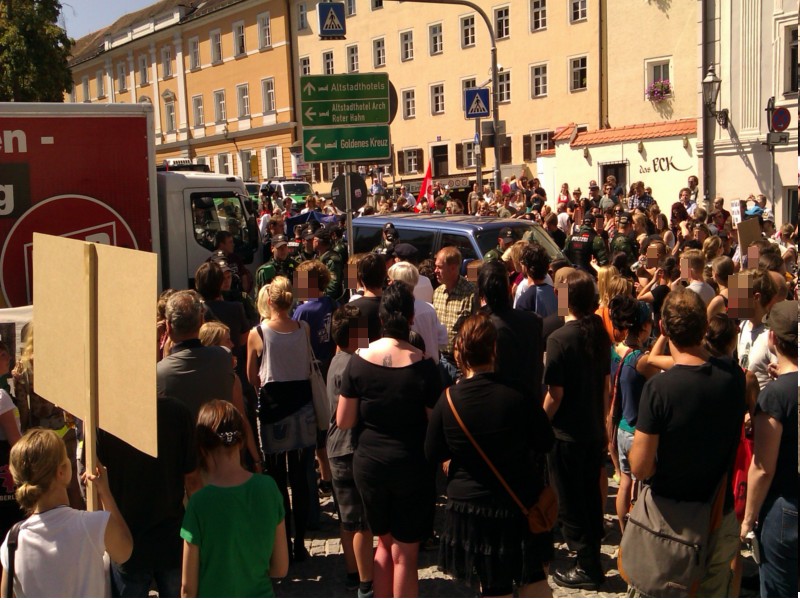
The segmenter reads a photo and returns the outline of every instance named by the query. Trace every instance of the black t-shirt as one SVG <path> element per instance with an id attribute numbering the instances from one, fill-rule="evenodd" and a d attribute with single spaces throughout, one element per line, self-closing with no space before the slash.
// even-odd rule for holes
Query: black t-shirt
<path id="1" fill-rule="evenodd" d="M 250 328 L 242 303 L 222 300 L 213 300 L 204 302 L 213 313 L 215 319 L 228 326 L 230 330 L 230 337 L 234 346 L 233 351 L 240 364 L 245 359 L 246 349 L 246 344 L 240 344 L 240 338 L 242 334 L 248 332 Z"/>
<path id="2" fill-rule="evenodd" d="M 559 248 L 563 248 L 566 242 L 566 233 L 560 229 L 556 228 L 554 231 L 546 230 L 547 232 Z"/>
<path id="3" fill-rule="evenodd" d="M 360 309 L 362 318 L 366 318 L 367 322 L 369 342 L 375 341 L 381 338 L 381 324 L 379 316 L 379 310 L 381 297 L 367 297 L 363 296 L 350 302 L 350 304 Z"/>
<path id="4" fill-rule="evenodd" d="M 653 304 L 653 310 L 656 321 L 660 319 L 662 305 L 666 297 L 670 291 L 670 287 L 667 285 L 657 285 L 650 289 L 654 299 Z"/>
<path id="5" fill-rule="evenodd" d="M 610 362 L 610 343 L 603 349 L 602 356 L 592 357 L 588 348 L 588 343 L 579 321 L 570 321 L 552 333 L 547 340 L 547 353 L 544 377 L 544 384 L 563 387 L 563 398 L 552 420 L 553 429 L 558 440 L 576 442 L 595 442 L 603 439 L 605 435 L 605 420 L 603 398 L 603 392 Z"/>
<path id="6" fill-rule="evenodd" d="M 739 443 L 745 408 L 745 375 L 733 358 L 713 358 L 699 366 L 676 365 L 666 372 L 656 375 L 645 383 L 640 402 L 637 430 L 648 434 L 659 435 L 656 471 L 650 481 L 654 494 L 681 501 L 705 502 L 711 498 L 724 473 L 731 474 L 735 452 Z M 726 485 L 725 509 L 732 507 L 731 485 Z"/>
<path id="7" fill-rule="evenodd" d="M 356 354 L 351 358 L 342 376 L 340 394 L 345 397 L 359 399 L 358 443 L 355 454 L 361 458 L 383 465 L 413 464 L 424 462 L 424 443 L 427 424 L 426 408 L 433 408 L 441 392 L 441 381 L 438 370 L 433 360 L 428 358 L 404 367 L 387 367 L 373 364 Z"/>
<path id="8" fill-rule="evenodd" d="M 779 496 L 793 498 L 797 498 L 798 488 L 798 458 L 795 452 L 798 451 L 798 404 L 797 400 L 798 376 L 796 371 L 779 376 L 776 380 L 771 382 L 760 392 L 755 413 L 763 412 L 772 417 L 782 425 L 782 432 L 774 477 L 768 493 L 770 497 Z"/>
<path id="9" fill-rule="evenodd" d="M 521 394 L 500 382 L 495 374 L 487 373 L 463 380 L 451 388 L 451 397 L 466 427 L 518 497 L 528 506 L 534 503 L 544 485 L 540 474 L 536 474 L 536 464 L 542 464 L 542 455 L 551 448 L 554 438 L 552 429 L 541 406 L 526 400 Z M 475 449 L 459 425 L 443 393 L 432 413 L 425 445 L 426 455 L 431 461 L 441 462 L 451 459 L 448 475 L 447 495 L 449 499 L 466 500 L 496 496 L 505 498 L 510 507 L 515 505 L 491 470 Z"/>
<path id="10" fill-rule="evenodd" d="M 162 397 L 157 400 L 157 421 L 158 459 L 149 456 L 109 433 L 99 429 L 97 447 L 98 458 L 108 469 L 109 485 L 120 511 L 131 531 L 134 543 L 132 557 L 120 568 L 124 571 L 156 570 L 180 567 L 183 544 L 179 534 L 184 514 L 184 475 L 193 471 L 196 466 L 196 453 L 194 441 L 194 424 L 189 409 L 181 402 L 171 397 Z"/>

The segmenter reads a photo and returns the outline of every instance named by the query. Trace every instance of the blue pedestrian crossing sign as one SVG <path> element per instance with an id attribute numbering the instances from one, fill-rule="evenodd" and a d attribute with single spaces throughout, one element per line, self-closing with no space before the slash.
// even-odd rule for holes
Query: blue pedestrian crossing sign
<path id="1" fill-rule="evenodd" d="M 317 5 L 319 20 L 319 34 L 321 39 L 343 39 L 346 33 L 345 6 L 343 2 L 321 2 Z"/>
<path id="2" fill-rule="evenodd" d="M 467 119 L 488 117 L 490 113 L 489 106 L 489 92 L 488 88 L 470 88 L 465 90 L 465 116 Z"/>

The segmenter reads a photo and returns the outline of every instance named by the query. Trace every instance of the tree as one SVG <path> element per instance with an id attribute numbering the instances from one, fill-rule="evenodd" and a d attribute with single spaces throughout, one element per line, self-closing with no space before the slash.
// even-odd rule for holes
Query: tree
<path id="1" fill-rule="evenodd" d="M 74 42 L 57 23 L 61 8 L 60 0 L 0 0 L 0 101 L 61 102 L 65 93 L 72 91 L 73 83 L 68 61 Z"/>

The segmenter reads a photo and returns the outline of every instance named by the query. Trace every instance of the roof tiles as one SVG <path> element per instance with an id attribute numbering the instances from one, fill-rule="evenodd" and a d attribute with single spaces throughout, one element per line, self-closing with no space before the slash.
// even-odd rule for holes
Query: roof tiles
<path id="1" fill-rule="evenodd" d="M 678 120 L 656 123 L 642 124 L 583 132 L 578 133 L 571 145 L 575 147 L 590 146 L 631 141 L 668 137 L 674 137 L 688 135 L 695 135 L 697 131 L 697 119 L 682 119 Z M 553 139 L 564 139 L 557 137 L 561 134 L 556 134 Z"/>

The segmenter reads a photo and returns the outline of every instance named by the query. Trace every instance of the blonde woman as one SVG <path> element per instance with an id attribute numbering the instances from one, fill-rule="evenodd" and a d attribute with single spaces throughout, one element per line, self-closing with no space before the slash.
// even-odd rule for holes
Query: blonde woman
<path id="1" fill-rule="evenodd" d="M 633 290 L 632 282 L 628 279 L 621 276 L 615 267 L 611 266 L 608 266 L 599 268 L 598 274 L 599 306 L 595 314 L 601 317 L 605 329 L 612 341 L 615 339 L 614 328 L 611 319 L 609 307 L 611 299 L 619 295 L 631 295 Z"/>
<path id="2" fill-rule="evenodd" d="M 261 473 L 263 465 L 258 447 L 255 442 L 252 428 L 247 417 L 248 413 L 245 407 L 241 380 L 238 374 L 234 377 L 232 403 L 244 418 L 245 446 L 256 472 Z M 232 351 L 234 346 L 230 334 L 230 330 L 227 325 L 218 321 L 211 321 L 203 324 L 200 330 L 200 340 L 203 346 L 220 346 Z M 235 374 L 238 359 L 231 353 Z"/>
<path id="3" fill-rule="evenodd" d="M 247 374 L 249 382 L 259 391 L 258 418 L 260 439 L 265 459 L 265 469 L 276 481 L 283 495 L 287 518 L 293 516 L 295 538 L 290 547 L 295 561 L 304 561 L 309 556 L 304 544 L 309 510 L 309 484 L 307 473 L 314 458 L 317 427 L 313 408 L 310 375 L 309 329 L 306 323 L 293 320 L 289 315 L 294 299 L 291 283 L 284 276 L 279 276 L 259 291 L 257 305 L 263 321 L 249 333 L 247 348 Z M 289 485 L 292 489 L 291 503 L 288 491 Z M 291 529 L 287 526 L 287 539 Z"/>

